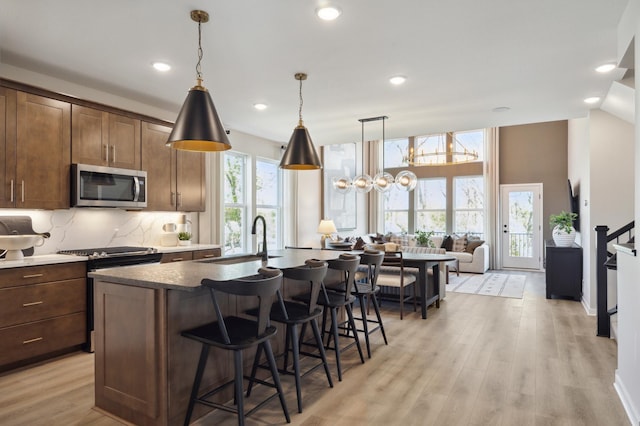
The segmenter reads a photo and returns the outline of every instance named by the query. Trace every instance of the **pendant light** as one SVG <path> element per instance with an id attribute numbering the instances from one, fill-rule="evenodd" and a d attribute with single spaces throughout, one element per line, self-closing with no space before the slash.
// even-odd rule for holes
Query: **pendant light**
<path id="1" fill-rule="evenodd" d="M 222 151 L 230 149 L 231 145 L 228 140 L 226 131 L 223 126 L 207 89 L 202 85 L 203 81 L 201 67 L 203 52 L 201 44 L 201 24 L 209 21 L 209 14 L 201 10 L 192 10 L 191 19 L 198 23 L 198 61 L 196 67 L 196 85 L 190 89 L 174 125 L 166 145 L 175 149 L 193 151 Z"/>
<path id="2" fill-rule="evenodd" d="M 284 169 L 299 170 L 305 170 L 322 169 L 322 164 L 316 151 L 307 129 L 303 124 L 302 115 L 303 98 L 302 97 L 302 81 L 307 79 L 307 74 L 303 73 L 296 73 L 294 77 L 300 82 L 299 89 L 299 121 L 298 125 L 294 130 L 280 163 L 279 167 Z"/>

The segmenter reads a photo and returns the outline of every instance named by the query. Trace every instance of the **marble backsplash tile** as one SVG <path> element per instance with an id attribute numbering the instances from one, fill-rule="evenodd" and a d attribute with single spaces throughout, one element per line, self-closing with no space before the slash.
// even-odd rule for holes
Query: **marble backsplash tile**
<path id="1" fill-rule="evenodd" d="M 75 208 L 67 210 L 34 210 L 0 209 L 0 216 L 31 216 L 34 231 L 40 233 L 49 232 L 51 235 L 41 247 L 35 247 L 34 255 L 53 254 L 60 250 L 69 249 L 122 246 L 160 246 L 160 240 L 163 233 L 162 226 L 166 223 L 177 223 L 181 215 L 185 213 L 175 212 L 149 212 L 127 211 L 119 209 Z M 197 243 L 198 217 L 197 213 L 186 213 L 193 236 L 193 241 Z"/>

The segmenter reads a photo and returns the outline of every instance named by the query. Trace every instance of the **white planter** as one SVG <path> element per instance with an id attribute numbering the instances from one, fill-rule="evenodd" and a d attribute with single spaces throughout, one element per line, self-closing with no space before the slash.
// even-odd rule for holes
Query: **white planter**
<path id="1" fill-rule="evenodd" d="M 187 246 L 191 245 L 191 241 L 189 240 L 178 240 L 178 245 L 181 246 Z"/>
<path id="2" fill-rule="evenodd" d="M 576 233 L 575 228 L 571 227 L 571 233 L 567 233 L 559 226 L 555 226 L 552 232 L 553 241 L 557 247 L 571 247 L 574 242 L 576 237 Z"/>

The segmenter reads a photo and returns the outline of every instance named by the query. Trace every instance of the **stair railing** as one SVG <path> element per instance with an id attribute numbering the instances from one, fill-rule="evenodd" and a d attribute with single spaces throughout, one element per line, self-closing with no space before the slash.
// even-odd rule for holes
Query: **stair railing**
<path id="1" fill-rule="evenodd" d="M 605 225 L 595 226 L 596 235 L 596 269 L 597 291 L 597 336 L 610 337 L 610 317 L 608 311 L 608 285 L 607 268 L 606 263 L 613 254 L 608 249 L 608 243 L 614 240 L 619 243 L 620 237 L 627 234 L 629 241 L 632 237 L 632 232 L 634 228 L 634 221 L 607 235 L 609 228 Z"/>

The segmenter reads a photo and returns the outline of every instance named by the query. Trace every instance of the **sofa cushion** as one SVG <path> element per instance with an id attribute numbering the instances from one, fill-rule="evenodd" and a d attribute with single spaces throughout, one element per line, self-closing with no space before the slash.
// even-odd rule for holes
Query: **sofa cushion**
<path id="1" fill-rule="evenodd" d="M 483 244 L 484 244 L 485 241 L 480 239 L 476 237 L 469 237 L 465 251 L 472 254 L 476 248 Z"/>
<path id="2" fill-rule="evenodd" d="M 450 254 L 454 256 L 458 259 L 460 263 L 472 263 L 473 259 L 473 254 L 465 252 L 451 252 L 447 254 Z"/>
<path id="3" fill-rule="evenodd" d="M 433 243 L 435 248 L 442 248 L 443 238 L 442 236 L 433 236 L 432 235 L 431 240 Z"/>
<path id="4" fill-rule="evenodd" d="M 447 235 L 446 235 L 443 240 L 441 246 L 441 248 L 443 248 L 447 251 L 452 251 L 453 244 L 453 240 L 451 236 Z"/>
<path id="5" fill-rule="evenodd" d="M 452 247 L 451 250 L 446 250 L 449 251 L 460 252 L 464 252 L 467 244 L 467 235 L 465 234 L 461 236 L 460 236 L 456 234 L 452 234 L 451 237 L 453 241 Z"/>

